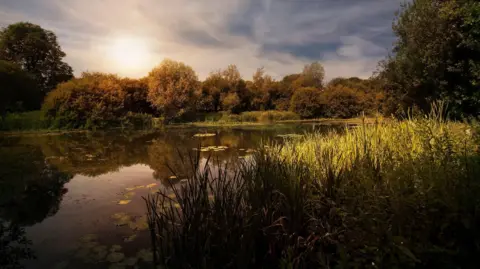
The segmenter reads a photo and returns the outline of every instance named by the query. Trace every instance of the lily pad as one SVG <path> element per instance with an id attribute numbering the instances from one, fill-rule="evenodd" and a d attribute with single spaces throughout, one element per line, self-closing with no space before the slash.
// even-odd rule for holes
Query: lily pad
<path id="1" fill-rule="evenodd" d="M 124 238 L 124 242 L 132 242 L 137 236 L 137 234 L 133 234 Z"/>
<path id="2" fill-rule="evenodd" d="M 168 178 L 170 179 L 177 179 L 177 177 L 173 175 Z"/>
<path id="3" fill-rule="evenodd" d="M 129 199 L 133 197 L 134 195 L 135 197 L 135 192 L 129 192 L 127 193 L 126 193 L 123 195 L 124 199 Z"/>
<path id="4" fill-rule="evenodd" d="M 137 258 L 142 260 L 146 262 L 152 262 L 153 260 L 153 255 L 152 251 L 145 249 L 141 249 L 137 254 Z"/>
<path id="5" fill-rule="evenodd" d="M 122 261 L 125 257 L 125 255 L 123 253 L 119 252 L 111 252 L 107 257 L 107 261 L 109 261 L 111 263 L 116 263 Z"/>
<path id="6" fill-rule="evenodd" d="M 179 203 L 175 203 L 174 206 L 176 208 L 181 208 L 180 204 Z"/>
<path id="7" fill-rule="evenodd" d="M 146 188 L 151 188 L 157 185 L 157 183 L 153 183 L 146 185 Z"/>
<path id="8" fill-rule="evenodd" d="M 93 234 L 89 234 L 82 236 L 80 239 L 81 242 L 89 242 L 93 241 L 97 239 L 97 235 Z"/>
<path id="9" fill-rule="evenodd" d="M 130 257 L 126 259 L 123 263 L 127 265 L 128 266 L 134 266 L 136 263 L 137 265 L 138 259 L 137 257 Z"/>
<path id="10" fill-rule="evenodd" d="M 118 205 L 125 205 L 130 203 L 132 201 L 130 200 L 120 200 L 118 203 Z"/>
<path id="11" fill-rule="evenodd" d="M 168 195 L 169 198 L 173 199 L 177 198 L 176 197 L 175 193 L 172 193 Z"/>
<path id="12" fill-rule="evenodd" d="M 119 251 L 122 249 L 122 246 L 118 245 L 114 245 L 110 248 L 110 252 L 114 252 Z"/>
<path id="13" fill-rule="evenodd" d="M 216 136 L 216 134 L 214 133 L 198 133 L 193 136 L 195 137 L 209 137 Z"/>

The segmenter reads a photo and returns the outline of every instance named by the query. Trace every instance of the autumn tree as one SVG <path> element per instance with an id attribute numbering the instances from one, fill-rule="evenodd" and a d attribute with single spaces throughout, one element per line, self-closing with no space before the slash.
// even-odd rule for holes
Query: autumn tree
<path id="1" fill-rule="evenodd" d="M 147 113 L 151 114 L 154 112 L 151 104 L 148 100 L 148 82 L 146 78 L 139 79 L 123 78 L 120 82 L 121 87 L 125 94 L 124 102 L 124 106 L 125 110 L 135 113 Z"/>
<path id="2" fill-rule="evenodd" d="M 183 63 L 174 61 L 166 58 L 162 63 L 150 72 L 148 78 L 148 99 L 165 117 L 165 121 L 170 121 L 176 118 L 182 117 L 194 110 L 197 93 L 199 86 L 198 78 L 194 70 L 189 66 Z"/>
<path id="3" fill-rule="evenodd" d="M 207 78 L 201 84 L 201 88 L 198 102 L 197 103 L 197 108 L 202 111 L 209 112 L 216 112 L 220 110 L 222 104 L 221 100 L 222 94 L 228 86 L 227 80 L 225 80 L 220 72 L 211 72 Z"/>
<path id="4" fill-rule="evenodd" d="M 270 76 L 266 74 L 264 68 L 260 68 L 253 74 L 252 81 L 247 83 L 247 87 L 248 87 L 251 93 L 251 109 L 256 110 L 266 110 L 275 109 L 274 102 L 277 98 L 278 87 L 278 83 Z"/>
<path id="5" fill-rule="evenodd" d="M 53 32 L 44 29 L 37 25 L 26 22 L 20 22 L 8 26 L 0 31 L 0 59 L 14 63 L 21 67 L 21 69 L 31 74 L 37 83 L 37 87 L 41 94 L 43 96 L 57 86 L 55 85 L 73 78 L 73 73 L 72 68 L 62 60 L 66 55 L 61 49 L 56 36 Z M 36 104 L 39 108 L 40 103 Z"/>
<path id="6" fill-rule="evenodd" d="M 120 120 L 126 113 L 124 106 L 125 92 L 122 88 L 119 78 L 115 75 L 99 73 L 84 73 L 81 77 L 59 84 L 56 89 L 50 92 L 46 97 L 42 108 L 47 118 L 51 120 L 53 128 L 102 128 L 114 126 L 118 126 Z"/>
<path id="7" fill-rule="evenodd" d="M 298 114 L 303 118 L 310 118 L 317 117 L 321 115 L 322 111 L 327 104 L 322 95 L 322 91 L 316 88 L 312 87 L 301 88 L 296 90 L 292 97 L 290 105 L 290 111 L 294 112 Z"/>
<path id="8" fill-rule="evenodd" d="M 389 94 L 393 110 L 398 109 L 403 110 L 412 106 L 417 106 L 424 110 L 428 110 L 430 101 L 441 99 L 448 101 L 452 112 L 456 114 L 479 114 L 480 108 L 480 2 L 473 0 L 417 0 L 403 6 L 393 26 L 393 30 L 397 38 L 391 56 L 381 64 L 380 78 L 385 82 L 385 88 Z"/>

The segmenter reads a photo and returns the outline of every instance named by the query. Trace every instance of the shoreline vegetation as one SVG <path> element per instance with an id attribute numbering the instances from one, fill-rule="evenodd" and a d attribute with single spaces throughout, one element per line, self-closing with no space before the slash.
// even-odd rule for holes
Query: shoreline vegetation
<path id="1" fill-rule="evenodd" d="M 296 113 L 280 111 L 252 111 L 241 113 L 238 115 L 224 112 L 201 114 L 198 121 L 186 122 L 181 122 L 165 124 L 159 123 L 163 120 L 159 118 L 148 117 L 148 121 L 145 125 L 135 126 L 130 125 L 115 127 L 109 127 L 102 129 L 50 129 L 42 116 L 40 111 L 31 111 L 33 112 L 20 113 L 9 115 L 3 120 L 0 120 L 0 134 L 7 135 L 39 134 L 43 135 L 95 131 L 100 131 L 125 130 L 130 131 L 161 130 L 165 128 L 210 127 L 219 127 L 226 128 L 231 127 L 254 126 L 267 126 L 283 124 L 314 123 L 324 125 L 328 125 L 332 124 L 337 125 L 358 125 L 364 122 L 372 124 L 378 121 L 385 121 L 386 119 L 380 116 L 374 117 L 360 117 L 345 119 L 337 118 L 301 119 Z M 268 115 L 281 115 L 276 117 Z"/>
<path id="2" fill-rule="evenodd" d="M 229 264 L 239 268 L 474 268 L 480 248 L 480 214 L 477 209 L 480 204 L 480 160 L 478 124 L 465 124 L 443 120 L 441 109 L 427 117 L 371 124 L 362 124 L 357 128 L 325 134 L 313 134 L 287 140 L 284 145 L 269 144 L 259 149 L 249 161 L 242 161 L 239 166 L 217 163 L 211 158 L 203 169 L 197 170 L 200 155 L 181 158 L 186 166 L 182 171 L 192 171 L 183 185 L 173 185 L 156 195 L 149 196 L 146 200 L 156 264 L 167 268 L 192 268 L 201 263 L 203 268 L 219 268 Z"/>

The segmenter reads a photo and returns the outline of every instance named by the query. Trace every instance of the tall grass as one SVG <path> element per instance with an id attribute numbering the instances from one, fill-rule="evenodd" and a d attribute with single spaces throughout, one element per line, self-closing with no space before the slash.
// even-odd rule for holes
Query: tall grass
<path id="1" fill-rule="evenodd" d="M 476 257 L 480 250 L 480 160 L 474 133 L 470 126 L 446 121 L 440 116 L 433 113 L 430 117 L 362 126 L 339 133 L 333 132 L 327 135 L 315 134 L 261 150 L 250 160 L 231 167 L 208 161 L 202 169 L 196 168 L 184 185 L 174 186 L 156 196 L 148 197 L 147 202 L 152 239 L 157 263 L 168 268 L 476 268 Z M 194 156 L 189 163 L 198 165 L 200 157 Z"/>

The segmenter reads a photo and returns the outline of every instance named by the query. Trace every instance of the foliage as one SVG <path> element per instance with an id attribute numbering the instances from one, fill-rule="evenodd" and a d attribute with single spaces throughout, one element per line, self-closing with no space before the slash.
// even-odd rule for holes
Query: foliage
<path id="1" fill-rule="evenodd" d="M 316 88 L 309 87 L 311 88 L 301 88 L 295 91 L 292 97 L 290 104 L 290 110 L 298 114 L 303 118 L 309 118 L 318 117 L 321 113 L 325 105 L 327 105 L 325 100 L 322 96 L 322 91 Z"/>
<path id="2" fill-rule="evenodd" d="M 32 77 L 17 65 L 6 61 L 0 60 L 0 117 L 4 117 L 7 112 L 17 112 L 35 109 L 38 104 L 40 103 L 41 97 L 38 92 L 35 91 L 35 83 Z"/>
<path id="3" fill-rule="evenodd" d="M 148 100 L 164 115 L 166 120 L 170 121 L 174 119 L 190 112 L 194 109 L 197 92 L 199 85 L 198 79 L 196 73 L 191 67 L 184 64 L 185 63 L 177 62 L 172 60 L 166 59 L 149 73 L 148 80 Z"/>
<path id="4" fill-rule="evenodd" d="M 154 111 L 151 105 L 147 100 L 148 96 L 148 87 L 146 78 L 140 79 L 136 79 L 124 78 L 120 80 L 121 88 L 125 93 L 124 102 L 124 106 L 125 110 L 135 113 L 141 113 L 154 114 Z"/>
<path id="5" fill-rule="evenodd" d="M 42 110 L 44 111 L 45 115 L 52 123 L 52 128 L 103 128 L 117 125 L 120 118 L 125 114 L 124 105 L 125 93 L 122 89 L 118 76 L 99 73 L 84 73 L 81 78 L 71 80 L 60 85 L 46 97 Z"/>
<path id="6" fill-rule="evenodd" d="M 324 106 L 322 113 L 322 116 L 333 118 L 350 118 L 358 116 L 364 110 L 365 106 L 364 101 L 365 103 L 366 94 L 350 88 L 342 86 L 334 86 L 326 89 L 322 94 L 325 101 L 324 102 L 329 105 Z"/>
<path id="7" fill-rule="evenodd" d="M 48 129 L 49 127 L 49 121 L 45 118 L 43 113 L 40 111 L 29 111 L 31 112 L 15 113 L 10 113 L 6 115 L 3 119 L 0 119 L 0 130 L 9 131 L 26 131 Z"/>
<path id="8" fill-rule="evenodd" d="M 52 32 L 44 29 L 37 25 L 26 22 L 19 22 L 8 26 L 0 31 L 0 59 L 14 63 L 21 67 L 23 70 L 32 75 L 36 82 L 36 89 L 42 97 L 51 90 L 55 88 L 57 84 L 68 80 L 73 77 L 73 72 L 71 67 L 61 60 L 66 56 L 58 44 L 56 35 Z M 39 107 L 39 103 L 35 106 Z"/>
<path id="9" fill-rule="evenodd" d="M 232 170 L 228 164 L 216 163 L 199 168 L 199 156 L 183 157 L 184 164 L 194 167 L 183 185 L 172 185 L 146 200 L 156 264 L 168 268 L 402 268 L 475 268 L 480 242 L 479 223 L 480 157 L 474 146 L 475 141 L 468 134 L 469 126 L 445 121 L 433 113 L 431 118 L 399 122 L 395 121 L 382 125 L 365 125 L 339 133 L 333 132 L 328 135 L 314 134 L 302 139 L 289 139 L 285 145 L 262 150 Z"/>
<path id="10" fill-rule="evenodd" d="M 394 24 L 393 29 L 397 37 L 392 56 L 383 62 L 379 78 L 384 81 L 386 89 L 389 93 L 390 112 L 405 111 L 408 107 L 417 106 L 423 110 L 427 110 L 431 101 L 441 99 L 449 102 L 452 112 L 457 116 L 462 114 L 477 115 L 480 111 L 479 79 L 480 69 L 480 15 L 480 2 L 472 0 L 449 0 L 445 1 L 437 0 L 417 0 L 404 6 Z"/>

